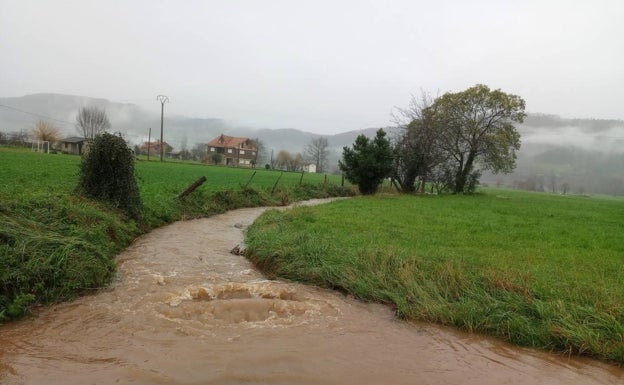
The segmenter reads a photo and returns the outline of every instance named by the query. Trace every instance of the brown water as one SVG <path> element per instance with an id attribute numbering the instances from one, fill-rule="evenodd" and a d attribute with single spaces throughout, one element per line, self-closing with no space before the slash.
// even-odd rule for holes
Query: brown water
<path id="1" fill-rule="evenodd" d="M 154 231 L 140 238 L 119 256 L 119 276 L 112 287 L 98 294 L 41 310 L 35 318 L 0 327 L 0 383 L 5 384 L 326 384 L 624 384 L 624 370 L 594 361 L 560 356 L 510 346 L 493 339 L 458 332 L 426 324 L 409 324 L 395 320 L 390 309 L 380 305 L 364 304 L 337 293 L 296 284 L 267 280 L 243 257 L 233 255 L 228 252 L 243 239 L 242 227 L 251 223 L 264 209 L 242 209 L 211 218 L 177 223 Z"/>

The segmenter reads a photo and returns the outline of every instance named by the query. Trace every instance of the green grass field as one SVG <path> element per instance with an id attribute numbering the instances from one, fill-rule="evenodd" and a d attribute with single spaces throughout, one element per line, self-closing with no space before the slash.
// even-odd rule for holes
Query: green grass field
<path id="1" fill-rule="evenodd" d="M 340 187 L 341 177 L 329 175 L 305 174 L 293 173 L 283 173 L 276 171 L 241 169 L 175 162 L 137 161 L 136 169 L 144 210 L 140 221 L 129 220 L 120 211 L 74 194 L 81 157 L 69 155 L 36 153 L 29 151 L 0 148 L 0 321 L 23 315 L 32 304 L 52 302 L 71 298 L 80 293 L 101 288 L 109 282 L 115 270 L 114 256 L 137 236 L 151 229 L 176 220 L 213 215 L 233 208 L 266 205 L 280 205 L 302 199 L 348 194 L 351 190 Z M 184 200 L 177 199 L 178 195 L 201 176 L 206 176 L 207 181 Z"/>
<path id="2" fill-rule="evenodd" d="M 624 200 L 485 189 L 473 196 L 392 196 L 360 197 L 317 207 L 303 207 L 285 212 L 271 211 L 263 215 L 249 230 L 247 240 L 250 258 L 270 276 L 276 276 L 342 290 L 363 299 L 392 304 L 401 318 L 430 321 L 495 336 L 517 344 L 561 352 L 587 355 L 624 364 Z"/>

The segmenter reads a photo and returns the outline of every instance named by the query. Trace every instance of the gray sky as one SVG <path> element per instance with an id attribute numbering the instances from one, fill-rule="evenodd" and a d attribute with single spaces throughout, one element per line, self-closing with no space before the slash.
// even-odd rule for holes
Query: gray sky
<path id="1" fill-rule="evenodd" d="M 165 107 L 166 113 L 225 119 L 235 124 L 263 128 L 293 128 L 326 134 L 390 125 L 392 108 L 407 106 L 411 93 L 460 91 L 479 83 L 524 97 L 528 111 L 558 114 L 564 117 L 624 119 L 624 0 L 514 1 L 360 1 L 230 0 L 215 1 L 101 0 L 0 0 L 0 96 L 6 97 L 45 92 L 101 97 L 114 101 L 134 103 L 158 111 L 157 94 L 167 94 L 172 102 Z"/>

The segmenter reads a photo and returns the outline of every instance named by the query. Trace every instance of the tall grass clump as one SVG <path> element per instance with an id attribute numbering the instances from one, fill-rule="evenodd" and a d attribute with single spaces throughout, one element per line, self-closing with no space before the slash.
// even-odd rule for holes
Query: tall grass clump
<path id="1" fill-rule="evenodd" d="M 249 228 L 247 236 L 249 258 L 271 277 L 280 277 L 336 289 L 353 294 L 362 299 L 391 304 L 399 317 L 434 322 L 470 331 L 496 336 L 512 343 L 570 354 L 579 354 L 624 363 L 624 263 L 624 201 L 582 197 L 527 193 L 501 190 L 488 190 L 474 196 L 392 196 L 362 197 L 321 206 L 297 208 L 286 212 L 272 211 L 266 213 Z"/>
<path id="2" fill-rule="evenodd" d="M 69 299 L 80 293 L 91 291 L 101 287 L 109 282 L 115 270 L 114 255 L 139 234 L 136 224 L 125 219 L 109 209 L 81 198 L 68 195 L 48 194 L 30 197 L 0 208 L 0 320 L 22 316 L 31 304 L 51 302 Z"/>
<path id="3" fill-rule="evenodd" d="M 138 219 L 141 213 L 142 205 L 134 170 L 134 154 L 122 137 L 108 133 L 104 133 L 95 137 L 83 158 L 80 170 L 80 175 L 77 192 L 87 197 L 106 202 L 122 210 L 131 218 Z"/>

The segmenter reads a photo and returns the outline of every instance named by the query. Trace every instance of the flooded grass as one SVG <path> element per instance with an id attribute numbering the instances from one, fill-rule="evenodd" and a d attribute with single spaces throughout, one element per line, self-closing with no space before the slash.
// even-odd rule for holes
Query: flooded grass
<path id="1" fill-rule="evenodd" d="M 119 211 L 100 203 L 77 196 L 73 192 L 77 184 L 80 156 L 36 153 L 22 150 L 0 149 L 0 321 L 21 316 L 34 304 L 64 300 L 86 291 L 97 290 L 109 282 L 115 271 L 114 256 L 137 236 L 151 229 L 176 220 L 208 216 L 234 208 L 285 204 L 296 200 L 347 194 L 349 190 L 340 188 L 340 177 L 323 175 L 285 173 L 263 170 L 253 170 L 180 163 L 138 161 L 136 165 L 144 211 L 139 222 L 128 219 Z M 202 175 L 207 177 L 207 182 L 182 201 L 176 197 Z"/>
<path id="2" fill-rule="evenodd" d="M 251 258 L 266 274 L 342 290 L 366 300 L 392 304 L 400 317 L 434 322 L 467 330 L 496 336 L 516 344 L 571 354 L 579 354 L 624 363 L 624 238 L 624 200 L 528 193 L 502 190 L 486 190 L 481 194 L 470 196 L 391 196 L 363 197 L 316 207 L 306 207 L 284 212 L 271 211 L 262 216 L 249 230 L 247 242 Z"/>

